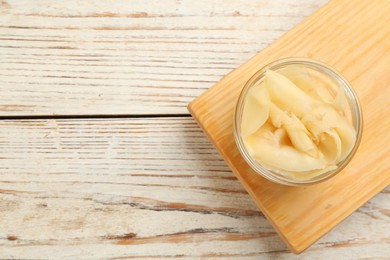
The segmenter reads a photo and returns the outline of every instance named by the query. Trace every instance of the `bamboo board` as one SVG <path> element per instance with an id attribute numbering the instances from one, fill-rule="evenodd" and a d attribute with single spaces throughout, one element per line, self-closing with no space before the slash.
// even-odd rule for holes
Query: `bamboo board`
<path id="1" fill-rule="evenodd" d="M 390 89 L 388 85 L 390 81 L 390 6 L 387 1 L 346 1 L 334 0 L 325 5 L 305 20 L 248 61 L 228 74 L 219 82 L 189 104 L 188 108 L 194 118 L 208 136 L 245 188 L 291 250 L 295 253 L 302 252 L 372 197 L 390 184 L 390 136 L 388 132 L 390 128 L 390 114 L 388 109 L 390 97 Z M 305 187 L 288 187 L 273 183 L 255 174 L 241 156 L 236 146 L 233 135 L 233 113 L 239 94 L 245 83 L 255 72 L 268 63 L 276 59 L 295 56 L 308 57 L 322 61 L 332 66 L 342 73 L 351 83 L 358 95 L 362 104 L 364 123 L 363 137 L 357 153 L 348 166 L 334 178 L 319 184 Z"/>

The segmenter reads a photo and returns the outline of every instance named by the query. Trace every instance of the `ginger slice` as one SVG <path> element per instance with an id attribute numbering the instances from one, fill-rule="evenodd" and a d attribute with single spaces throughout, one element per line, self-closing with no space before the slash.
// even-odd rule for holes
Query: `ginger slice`
<path id="1" fill-rule="evenodd" d="M 247 136 L 253 133 L 261 127 L 268 118 L 269 114 L 270 100 L 267 89 L 264 86 L 264 84 L 257 84 L 249 90 L 245 99 L 245 103 L 242 118 L 241 130 L 243 136 Z"/>
<path id="2" fill-rule="evenodd" d="M 319 102 L 314 99 L 297 86 L 284 76 L 276 72 L 267 69 L 264 81 L 270 97 L 272 102 L 280 108 L 285 111 L 289 111 L 295 114 L 296 116 L 301 117 L 310 111 L 313 105 L 314 104 Z"/>
<path id="3" fill-rule="evenodd" d="M 244 140 L 250 154 L 268 168 L 279 169 L 279 170 L 297 172 L 308 172 L 319 169 L 322 169 L 326 167 L 326 162 L 324 157 L 314 158 L 306 153 L 300 151 L 291 146 L 285 145 L 281 145 L 280 139 L 267 129 L 260 129 L 258 132 L 245 138 Z"/>
<path id="4" fill-rule="evenodd" d="M 312 97 L 322 102 L 330 104 L 334 103 L 334 99 L 330 93 L 327 89 L 321 82 L 315 81 L 305 68 L 300 66 L 289 65 L 277 72 L 283 75 L 300 88 L 306 93 Z"/>

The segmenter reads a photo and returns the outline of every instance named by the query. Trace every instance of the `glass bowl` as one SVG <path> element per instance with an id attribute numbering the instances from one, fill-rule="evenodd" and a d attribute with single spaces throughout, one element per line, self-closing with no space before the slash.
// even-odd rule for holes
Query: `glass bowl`
<path id="1" fill-rule="evenodd" d="M 234 115 L 234 134 L 236 143 L 241 154 L 248 164 L 255 172 L 268 179 L 277 183 L 292 186 L 299 186 L 319 183 L 332 177 L 339 173 L 350 161 L 356 152 L 361 140 L 363 123 L 362 112 L 358 97 L 348 81 L 338 72 L 331 67 L 321 62 L 307 58 L 285 58 L 273 62 L 267 65 L 258 71 L 251 77 L 242 90 L 237 103 Z M 334 169 L 327 171 L 308 179 L 296 178 L 291 175 L 287 174 L 281 170 L 273 169 L 264 165 L 260 162 L 251 156 L 246 147 L 241 134 L 241 124 L 245 101 L 246 96 L 249 90 L 255 85 L 262 82 L 265 78 L 265 72 L 269 69 L 277 72 L 278 71 L 285 68 L 290 65 L 294 65 L 305 68 L 317 81 L 321 81 L 322 85 L 326 87 L 330 94 L 335 97 L 337 92 L 340 88 L 344 91 L 347 102 L 348 103 L 344 113 L 347 118 L 352 124 L 356 131 L 356 139 L 352 149 L 344 159 L 336 164 Z"/>

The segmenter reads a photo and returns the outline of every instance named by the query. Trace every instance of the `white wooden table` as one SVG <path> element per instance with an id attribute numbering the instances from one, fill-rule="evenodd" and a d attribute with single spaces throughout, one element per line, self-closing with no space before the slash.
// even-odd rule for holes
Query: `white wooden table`
<path id="1" fill-rule="evenodd" d="M 272 42 L 326 2 L 322 0 L 236 1 L 145 0 L 107 1 L 1 0 L 0 6 L 0 258 L 45 259 L 61 258 L 76 259 L 107 258 L 232 258 L 275 259 L 296 258 L 289 251 L 189 115 L 185 107 L 191 100 L 213 85 L 224 75 Z M 390 259 L 390 189 L 386 188 L 299 257 L 303 259 Z"/>

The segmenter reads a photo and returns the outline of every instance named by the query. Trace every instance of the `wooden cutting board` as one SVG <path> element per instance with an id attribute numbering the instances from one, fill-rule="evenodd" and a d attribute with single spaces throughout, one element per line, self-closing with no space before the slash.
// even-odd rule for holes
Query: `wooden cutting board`
<path id="1" fill-rule="evenodd" d="M 358 1 L 342 0 L 335 0 L 330 2 L 248 61 L 225 76 L 222 80 L 193 101 L 188 108 L 194 118 L 208 136 L 248 192 L 291 250 L 295 253 L 300 253 L 312 244 L 385 187 L 390 184 L 390 40 L 390 5 L 388 1 L 380 0 L 362 0 Z M 254 173 L 241 156 L 236 146 L 233 135 L 233 112 L 240 92 L 246 82 L 255 72 L 268 63 L 277 59 L 295 56 L 310 57 L 326 63 L 337 69 L 349 80 L 356 91 L 362 104 L 364 123 L 363 137 L 357 153 L 348 166 L 337 177 L 322 183 L 305 187 L 288 187 L 273 183 Z"/>

